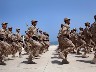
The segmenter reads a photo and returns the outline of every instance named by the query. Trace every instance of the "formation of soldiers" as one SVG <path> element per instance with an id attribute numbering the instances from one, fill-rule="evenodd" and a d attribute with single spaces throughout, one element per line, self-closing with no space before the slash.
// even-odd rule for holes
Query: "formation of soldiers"
<path id="1" fill-rule="evenodd" d="M 71 30 L 70 29 L 70 25 L 69 27 L 70 23 L 70 19 L 68 18 L 64 18 L 64 20 L 65 24 L 61 24 L 61 27 L 58 34 L 57 39 L 58 37 L 59 46 L 57 52 L 58 50 L 59 56 L 63 59 L 62 62 L 64 64 L 69 63 L 67 59 L 68 54 L 70 53 L 74 53 L 78 55 L 82 54 L 82 58 L 87 58 L 88 57 L 87 54 L 93 52 L 94 52 L 94 57 L 92 61 L 92 63 L 96 63 L 96 15 L 94 16 L 95 22 L 90 25 L 90 23 L 88 22 L 85 23 L 85 28 L 80 27 L 79 30 L 80 30 L 78 33 L 76 28 L 75 28 Z"/>
<path id="2" fill-rule="evenodd" d="M 28 57 L 28 63 L 32 63 L 34 61 L 32 61 L 35 57 L 40 56 L 38 55 L 44 53 L 49 50 L 48 49 L 48 48 L 50 44 L 49 41 L 49 34 L 47 32 L 43 32 L 43 31 L 36 28 L 37 22 L 39 21 L 33 20 L 31 22 L 32 25 L 27 29 L 29 30 L 25 31 L 26 35 L 21 35 L 20 33 L 20 29 L 16 29 L 16 33 L 13 33 L 12 30 L 14 28 L 10 27 L 7 28 L 8 24 L 9 23 L 4 22 L 3 24 L 2 22 L 2 28 L 0 30 L 0 65 L 5 65 L 7 64 L 3 61 L 6 61 L 6 57 L 8 60 L 8 56 L 11 55 L 12 55 L 13 58 L 15 58 L 16 53 L 19 53 L 19 57 L 22 58 L 22 49 L 23 47 L 26 53 L 26 54 L 30 55 Z"/>
<path id="3" fill-rule="evenodd" d="M 36 58 L 34 57 L 38 57 L 41 54 L 46 52 L 47 50 L 48 52 L 48 48 L 50 44 L 49 39 L 49 34 L 47 32 L 43 32 L 43 31 L 38 29 L 37 27 L 36 29 L 36 26 L 38 22 L 39 21 L 33 20 L 31 22 L 32 25 L 29 27 L 28 28 L 25 32 L 26 33 L 25 35 L 21 35 L 20 33 L 20 29 L 16 29 L 16 33 L 14 34 L 12 31 L 13 28 L 12 27 L 8 27 L 7 29 L 8 23 L 4 22 L 3 24 L 2 22 L 2 28 L 0 30 L 0 65 L 6 65 L 6 63 L 4 62 L 9 55 L 12 55 L 13 59 L 15 57 L 16 53 L 19 53 L 19 57 L 22 58 L 22 49 L 23 47 L 26 53 L 27 55 L 28 53 L 28 63 L 33 63 L 33 61 L 32 60 Z M 88 22 L 85 23 L 85 28 L 80 27 L 79 30 L 80 30 L 78 33 L 76 28 L 75 28 L 71 30 L 70 29 L 70 19 L 68 18 L 64 18 L 64 20 L 65 24 L 61 24 L 61 28 L 60 29 L 57 37 L 58 37 L 59 46 L 58 47 L 58 52 L 60 56 L 63 60 L 62 59 L 62 63 L 68 63 L 66 64 L 70 63 L 67 61 L 67 57 L 69 53 L 76 53 L 78 55 L 82 54 L 82 58 L 86 58 L 88 57 L 87 54 L 88 53 L 94 52 L 94 57 L 92 61 L 94 63 L 96 63 L 96 15 L 94 16 L 95 22 L 90 25 L 90 23 Z"/>

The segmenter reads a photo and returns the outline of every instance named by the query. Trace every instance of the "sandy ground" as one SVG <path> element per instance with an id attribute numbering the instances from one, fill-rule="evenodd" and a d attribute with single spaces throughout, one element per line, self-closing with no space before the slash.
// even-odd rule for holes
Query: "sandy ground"
<path id="1" fill-rule="evenodd" d="M 81 58 L 81 57 L 80 55 L 70 54 L 68 56 L 68 62 L 69 60 L 70 64 L 63 64 L 62 66 L 61 61 L 61 59 L 58 59 L 58 56 L 55 51 L 57 47 L 58 46 L 50 46 L 49 49 L 49 51 L 40 55 L 42 57 L 38 57 L 34 60 L 33 61 L 37 64 L 26 64 L 27 59 L 25 59 L 29 56 L 27 55 L 23 55 L 23 57 L 21 58 L 15 57 L 17 58 L 12 59 L 10 55 L 9 57 L 11 60 L 6 61 L 7 65 L 5 66 L 0 65 L 0 72 L 96 72 L 96 64 L 92 64 L 91 65 L 90 60 L 92 60 L 93 56 L 93 54 L 89 54 L 89 58 Z M 24 51 L 23 52 L 24 54 Z M 18 54 L 17 55 L 18 57 Z"/>

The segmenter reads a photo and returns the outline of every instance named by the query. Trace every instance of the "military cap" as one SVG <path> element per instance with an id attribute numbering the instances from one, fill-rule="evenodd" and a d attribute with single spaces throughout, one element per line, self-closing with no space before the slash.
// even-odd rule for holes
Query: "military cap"
<path id="1" fill-rule="evenodd" d="M 43 34 L 48 36 L 50 35 L 46 32 L 43 32 Z"/>
<path id="2" fill-rule="evenodd" d="M 43 34 L 46 34 L 46 32 L 43 32 Z"/>
<path id="3" fill-rule="evenodd" d="M 73 31 L 76 31 L 76 28 L 73 28 Z"/>
<path id="4" fill-rule="evenodd" d="M 12 31 L 12 27 L 8 27 L 8 30 L 11 31 Z"/>
<path id="5" fill-rule="evenodd" d="M 37 20 L 33 20 L 31 21 L 32 23 L 39 22 Z"/>
<path id="6" fill-rule="evenodd" d="M 47 36 L 50 36 L 48 35 L 50 34 L 46 33 Z"/>
<path id="7" fill-rule="evenodd" d="M 39 32 L 42 32 L 42 30 L 39 30 Z"/>
<path id="8" fill-rule="evenodd" d="M 81 27 L 78 29 L 83 30 L 83 28 Z"/>
<path id="9" fill-rule="evenodd" d="M 86 21 L 85 26 L 90 26 L 90 24 L 91 23 L 87 22 Z"/>
<path id="10" fill-rule="evenodd" d="M 71 20 L 68 18 L 64 18 L 64 22 L 65 21 Z"/>
<path id="11" fill-rule="evenodd" d="M 21 29 L 17 28 L 16 31 L 17 29 L 17 31 Z"/>
<path id="12" fill-rule="evenodd" d="M 2 25 L 7 25 L 9 23 L 3 22 Z"/>
<path id="13" fill-rule="evenodd" d="M 8 27 L 8 29 L 12 29 L 12 27 Z"/>

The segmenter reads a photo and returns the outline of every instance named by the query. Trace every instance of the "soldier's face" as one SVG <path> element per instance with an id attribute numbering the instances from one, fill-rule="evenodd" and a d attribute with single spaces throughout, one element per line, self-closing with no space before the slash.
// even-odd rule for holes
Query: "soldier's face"
<path id="1" fill-rule="evenodd" d="M 18 34 L 20 31 L 21 30 L 17 30 Z"/>
<path id="2" fill-rule="evenodd" d="M 86 28 L 89 28 L 89 26 L 86 26 Z"/>
<path id="3" fill-rule="evenodd" d="M 38 32 L 41 34 L 42 34 L 42 32 Z"/>
<path id="4" fill-rule="evenodd" d="M 5 24 L 1 26 L 5 29 L 7 28 L 7 25 Z"/>
<path id="5" fill-rule="evenodd" d="M 70 24 L 70 20 L 67 20 L 66 23 L 69 24 Z"/>
<path id="6" fill-rule="evenodd" d="M 12 29 L 9 29 L 9 31 L 12 31 Z"/>
<path id="7" fill-rule="evenodd" d="M 37 24 L 37 22 L 32 23 L 33 26 L 36 26 Z"/>
<path id="8" fill-rule="evenodd" d="M 74 33 L 76 32 L 75 30 Z"/>
<path id="9" fill-rule="evenodd" d="M 21 30 L 17 31 L 20 32 L 20 31 Z"/>

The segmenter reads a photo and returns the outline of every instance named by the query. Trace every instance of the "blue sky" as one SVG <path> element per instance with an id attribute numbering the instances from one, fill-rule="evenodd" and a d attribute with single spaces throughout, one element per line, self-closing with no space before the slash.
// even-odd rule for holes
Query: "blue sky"
<path id="1" fill-rule="evenodd" d="M 21 30 L 21 34 L 25 34 L 26 29 L 27 31 L 26 22 L 30 27 L 31 23 L 30 20 L 34 19 L 38 20 L 38 24 L 37 27 L 44 31 L 48 32 L 50 35 L 50 40 L 52 41 L 56 41 L 57 39 L 57 35 L 58 31 L 60 28 L 61 23 L 63 23 L 63 19 L 66 17 L 70 18 L 71 20 L 71 26 L 70 24 L 71 29 L 74 28 L 84 27 L 84 23 L 88 21 L 88 22 L 93 23 L 94 21 L 93 17 L 96 13 L 96 0 L 0 0 L 0 23 L 5 22 L 9 22 L 8 27 L 12 26 L 13 27 L 13 31 L 14 33 L 16 28 L 20 28 Z M 0 27 L 1 29 L 1 25 Z"/>

